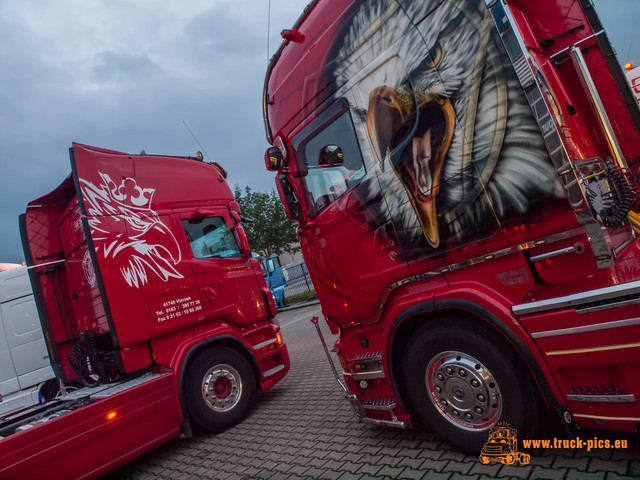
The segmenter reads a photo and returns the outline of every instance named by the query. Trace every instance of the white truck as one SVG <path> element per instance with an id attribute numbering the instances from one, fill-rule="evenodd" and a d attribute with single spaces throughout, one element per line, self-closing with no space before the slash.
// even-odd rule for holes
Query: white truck
<path id="1" fill-rule="evenodd" d="M 0 273 L 0 417 L 38 403 L 41 398 L 50 398 L 57 393 L 58 385 L 51 367 L 26 267 L 10 264 L 1 264 Z"/>
<path id="2" fill-rule="evenodd" d="M 626 71 L 626 75 L 631 87 L 633 93 L 634 93 L 636 100 L 640 102 L 640 66 L 639 66 Z"/>

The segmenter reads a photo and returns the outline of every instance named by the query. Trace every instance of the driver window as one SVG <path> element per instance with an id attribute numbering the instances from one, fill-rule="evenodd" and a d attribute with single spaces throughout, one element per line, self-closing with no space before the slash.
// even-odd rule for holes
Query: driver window
<path id="1" fill-rule="evenodd" d="M 199 217 L 181 221 L 190 244 L 193 254 L 195 258 L 235 258 L 242 257 L 239 247 L 232 230 L 228 228 L 223 217 Z"/>
<path id="2" fill-rule="evenodd" d="M 349 112 L 345 111 L 308 140 L 304 142 L 304 155 L 307 171 L 305 179 L 312 206 L 311 213 L 313 217 L 337 199 L 351 187 L 359 182 L 365 173 L 365 169 L 358 143 Z M 321 150 L 328 145 L 335 145 L 341 148 L 344 160 L 342 164 L 332 166 L 320 165 L 319 161 Z"/>

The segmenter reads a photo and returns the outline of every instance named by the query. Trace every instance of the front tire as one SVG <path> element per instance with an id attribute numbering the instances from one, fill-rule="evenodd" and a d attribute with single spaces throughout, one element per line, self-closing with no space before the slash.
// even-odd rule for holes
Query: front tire
<path id="1" fill-rule="evenodd" d="M 184 392 L 185 402 L 190 418 L 200 427 L 206 430 L 217 432 L 228 429 L 242 421 L 248 414 L 255 400 L 257 385 L 253 370 L 248 360 L 237 351 L 227 347 L 217 347 L 202 352 L 197 355 L 189 366 L 185 379 Z"/>
<path id="2" fill-rule="evenodd" d="M 533 438 L 540 418 L 540 404 L 539 395 L 528 370 L 502 337 L 489 328 L 468 319 L 456 318 L 447 318 L 423 326 L 413 336 L 407 346 L 403 360 L 403 385 L 408 407 L 413 416 L 429 429 L 460 450 L 472 454 L 478 454 L 488 439 L 490 429 L 499 422 L 506 421 L 524 438 Z"/>

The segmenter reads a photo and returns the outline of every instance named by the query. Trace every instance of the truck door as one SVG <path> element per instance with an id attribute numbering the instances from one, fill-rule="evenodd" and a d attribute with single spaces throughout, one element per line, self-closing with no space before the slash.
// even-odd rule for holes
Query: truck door
<path id="1" fill-rule="evenodd" d="M 292 145 L 298 161 L 298 169 L 304 172 L 301 179 L 312 224 L 303 230 L 302 242 L 308 242 L 314 268 L 322 286 L 315 285 L 325 291 L 337 322 L 367 318 L 377 312 L 380 297 L 392 281 L 388 278 L 407 278 L 410 274 L 406 263 L 398 253 L 397 237 L 379 181 L 380 172 L 372 163 L 365 164 L 371 157 L 366 150 L 366 137 L 362 137 L 363 124 L 350 108 L 354 101 L 344 93 L 342 98 L 321 113 L 293 139 Z M 330 158 L 338 152 L 340 160 Z"/>
<path id="2" fill-rule="evenodd" d="M 228 209 L 223 207 L 210 208 L 176 212 L 184 231 L 185 250 L 189 252 L 189 258 L 200 293 L 200 301 L 204 312 L 208 319 L 230 320 L 240 326 L 253 323 L 268 316 L 262 290 L 259 285 L 252 262 L 241 250 L 232 218 Z"/>

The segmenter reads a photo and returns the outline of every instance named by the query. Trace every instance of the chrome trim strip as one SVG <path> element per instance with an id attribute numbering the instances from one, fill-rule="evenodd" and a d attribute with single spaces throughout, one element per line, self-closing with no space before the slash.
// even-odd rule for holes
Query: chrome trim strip
<path id="1" fill-rule="evenodd" d="M 596 311 L 600 311 L 612 308 L 618 308 L 622 307 L 636 304 L 640 303 L 640 298 L 631 299 L 603 304 L 590 307 L 577 308 L 576 313 L 581 314 L 589 313 Z"/>
<path id="2" fill-rule="evenodd" d="M 567 254 L 571 253 L 575 253 L 579 255 L 585 252 L 584 247 L 581 243 L 576 243 L 574 245 L 559 249 L 547 252 L 539 255 L 531 256 L 530 261 L 535 263 L 541 261 L 558 256 Z"/>
<path id="3" fill-rule="evenodd" d="M 610 299 L 622 296 L 640 293 L 640 281 L 626 283 L 587 291 L 546 300 L 537 301 L 516 305 L 512 307 L 513 314 L 517 316 L 576 306 L 581 304 Z"/>
<path id="4" fill-rule="evenodd" d="M 263 375 L 264 378 L 267 378 L 274 375 L 284 369 L 285 367 L 284 365 L 280 365 L 264 372 Z"/>
<path id="5" fill-rule="evenodd" d="M 566 335 L 570 335 L 588 332 L 619 328 L 636 325 L 640 325 L 640 318 L 634 318 L 630 319 L 620 320 L 616 321 L 589 325 L 584 326 L 537 332 L 531 334 L 531 338 L 541 338 Z"/>
<path id="6" fill-rule="evenodd" d="M 623 169 L 628 169 L 628 167 L 617 138 L 610 121 L 590 72 L 580 48 L 574 45 L 570 49 L 570 55 L 579 77 L 593 105 L 594 110 L 604 132 L 614 158 L 617 167 Z"/>
<path id="7" fill-rule="evenodd" d="M 622 394 L 600 395 L 588 395 L 568 394 L 567 399 L 571 401 L 594 402 L 612 403 L 625 402 L 636 402 L 634 394 Z"/>
<path id="8" fill-rule="evenodd" d="M 632 348 L 636 348 L 640 347 L 640 342 L 635 343 L 623 344 L 601 346 L 597 347 L 590 347 L 578 349 L 574 349 L 553 351 L 543 352 L 548 356 L 572 354 L 592 353 L 596 352 L 616 350 L 620 350 Z"/>
<path id="9" fill-rule="evenodd" d="M 600 420 L 623 421 L 631 421 L 640 422 L 640 417 L 616 417 L 602 416 L 583 414 L 576 414 L 578 413 L 572 415 L 575 417 Z"/>
<path id="10" fill-rule="evenodd" d="M 253 346 L 252 347 L 253 350 L 258 350 L 266 346 L 273 344 L 277 342 L 277 340 L 275 337 L 274 339 L 270 339 L 262 342 Z"/>

